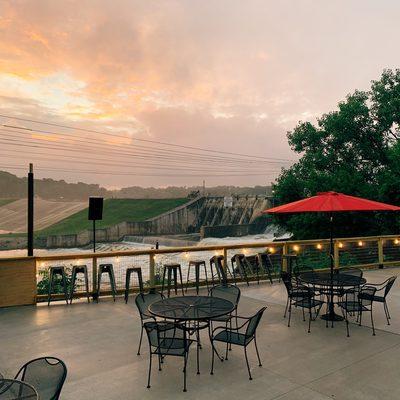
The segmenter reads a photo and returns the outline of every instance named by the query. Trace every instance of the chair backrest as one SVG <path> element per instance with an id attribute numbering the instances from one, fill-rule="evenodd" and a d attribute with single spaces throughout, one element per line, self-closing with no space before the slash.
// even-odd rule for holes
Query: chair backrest
<path id="1" fill-rule="evenodd" d="M 391 289 L 394 283 L 397 278 L 397 276 L 393 276 L 388 279 L 387 278 L 386 284 L 384 288 L 384 296 L 385 298 Z"/>
<path id="2" fill-rule="evenodd" d="M 353 268 L 349 267 L 350 268 L 341 268 L 339 271 L 339 273 L 341 273 L 354 276 L 361 278 L 362 278 L 363 274 L 363 272 L 361 269 L 357 268 Z"/>
<path id="3" fill-rule="evenodd" d="M 372 286 L 363 286 L 360 290 L 358 295 L 359 301 L 363 306 L 368 306 L 372 305 L 377 288 Z"/>
<path id="4" fill-rule="evenodd" d="M 227 275 L 223 266 L 224 260 L 224 256 L 222 255 L 216 255 L 210 258 L 210 265 L 215 267 L 219 279 L 221 283 L 226 283 L 227 281 Z"/>
<path id="5" fill-rule="evenodd" d="M 261 269 L 263 269 L 268 272 L 272 272 L 274 268 L 269 254 L 265 253 L 258 253 L 257 256 L 257 258 L 260 270 Z"/>
<path id="6" fill-rule="evenodd" d="M 143 318 L 143 316 L 149 316 L 148 309 L 149 306 L 153 303 L 160 300 L 164 299 L 164 297 L 162 293 L 158 292 L 152 292 L 148 293 L 141 293 L 137 295 L 135 299 L 135 303 L 139 311 L 141 318 Z"/>
<path id="7" fill-rule="evenodd" d="M 291 275 L 287 272 L 286 271 L 282 271 L 280 276 L 284 284 L 288 294 L 289 296 L 292 292 L 293 288 Z"/>
<path id="8" fill-rule="evenodd" d="M 212 297 L 216 297 L 221 298 L 227 300 L 231 302 L 236 306 L 238 305 L 240 298 L 241 292 L 239 288 L 237 286 L 231 285 L 225 284 L 227 285 L 217 285 L 210 289 L 210 296 Z"/>
<path id="9" fill-rule="evenodd" d="M 250 318 L 248 323 L 247 326 L 245 334 L 246 336 L 250 337 L 254 336 L 257 328 L 264 312 L 267 307 L 263 307 L 254 315 Z"/>
<path id="10" fill-rule="evenodd" d="M 18 372 L 15 378 L 28 383 L 34 387 L 37 391 L 41 400 L 57 400 L 59 397 L 67 375 L 67 367 L 63 361 L 54 357 L 41 357 L 27 362 Z"/>
<path id="11" fill-rule="evenodd" d="M 144 323 L 144 327 L 148 337 L 149 343 L 151 347 L 155 347 L 160 350 L 161 349 L 176 348 L 176 343 L 172 343 L 174 339 L 187 339 L 186 331 L 183 325 L 175 324 L 169 322 L 153 321 Z M 180 347 L 183 347 L 183 344 L 181 340 Z"/>

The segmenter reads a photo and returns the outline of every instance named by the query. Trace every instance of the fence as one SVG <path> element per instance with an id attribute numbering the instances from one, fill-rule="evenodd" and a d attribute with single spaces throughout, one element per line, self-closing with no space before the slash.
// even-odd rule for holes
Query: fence
<path id="1" fill-rule="evenodd" d="M 46 296 L 48 279 L 47 272 L 49 266 L 63 265 L 69 273 L 73 265 L 87 265 L 90 279 L 90 287 L 93 294 L 97 290 L 97 267 L 103 263 L 112 263 L 115 272 L 117 288 L 120 293 L 125 289 L 125 275 L 127 267 L 136 266 L 141 267 L 145 284 L 148 288 L 160 285 L 163 264 L 174 262 L 180 263 L 182 267 L 184 282 L 187 277 L 187 268 L 190 260 L 205 260 L 207 264 L 210 258 L 215 255 L 223 255 L 225 262 L 224 268 L 228 268 L 233 255 L 239 253 L 249 256 L 266 252 L 270 254 L 271 260 L 277 272 L 287 269 L 287 259 L 282 255 L 297 254 L 300 266 L 304 265 L 317 269 L 329 268 L 329 239 L 316 240 L 273 242 L 242 243 L 227 245 L 179 247 L 169 248 L 105 252 L 97 253 L 86 253 L 51 255 L 36 257 L 27 257 L 0 259 L 0 306 L 20 304 L 29 304 L 27 300 L 23 303 L 18 299 L 18 276 L 22 275 L 28 269 L 35 271 L 36 278 L 32 295 L 34 299 L 31 303 L 43 300 Z M 335 267 L 354 266 L 365 268 L 380 266 L 389 266 L 400 265 L 400 237 L 394 236 L 343 238 L 334 240 L 334 259 Z M 83 282 L 78 281 L 77 294 L 82 296 Z M 7 302 L 7 293 L 11 290 L 13 286 L 13 300 Z M 32 286 L 28 285 L 20 290 L 30 291 Z M 105 280 L 105 294 L 108 286 L 109 282 Z M 25 281 L 29 281 L 31 275 L 27 274 Z M 137 285 L 133 280 L 132 285 L 134 290 Z M 5 266 L 13 265 L 11 269 Z M 189 279 L 195 278 L 190 274 Z M 12 280 L 7 282 L 7 277 Z"/>

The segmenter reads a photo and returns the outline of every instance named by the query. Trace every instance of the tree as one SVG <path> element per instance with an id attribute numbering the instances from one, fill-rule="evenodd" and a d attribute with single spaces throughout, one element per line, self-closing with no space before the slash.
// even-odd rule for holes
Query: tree
<path id="1" fill-rule="evenodd" d="M 322 115 L 315 124 L 300 121 L 293 131 L 287 133 L 288 141 L 293 151 L 301 155 L 299 161 L 281 173 L 274 186 L 275 198 L 282 204 L 300 199 L 321 192 L 331 190 L 400 205 L 400 70 L 385 70 L 378 81 L 373 81 L 369 91 L 357 91 L 347 96 L 346 100 L 339 103 L 338 110 Z M 398 219 L 384 214 L 343 213 L 336 216 L 336 236 L 355 236 L 359 235 L 393 233 L 398 231 L 399 227 Z M 306 214 L 287 217 L 277 217 L 277 222 L 299 238 L 310 238 L 325 237 L 329 235 L 327 217 L 323 215 Z"/>

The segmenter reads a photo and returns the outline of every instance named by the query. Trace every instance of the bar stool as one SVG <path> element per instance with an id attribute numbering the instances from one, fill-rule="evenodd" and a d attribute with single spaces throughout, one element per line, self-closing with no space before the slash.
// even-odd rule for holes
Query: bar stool
<path id="1" fill-rule="evenodd" d="M 223 255 L 216 255 L 210 258 L 210 265 L 212 277 L 212 282 L 214 287 L 214 267 L 216 271 L 216 277 L 217 275 L 220 284 L 225 284 L 229 281 L 228 280 L 226 272 L 224 268 L 224 264 L 225 260 Z"/>
<path id="2" fill-rule="evenodd" d="M 190 270 L 193 265 L 195 269 L 195 281 L 197 295 L 199 292 L 200 272 L 200 268 L 204 266 L 205 280 L 207 287 L 207 291 L 209 288 L 206 262 L 203 260 L 190 260 L 188 266 L 187 276 L 186 289 L 186 294 L 188 289 L 189 284 L 189 280 Z"/>
<path id="3" fill-rule="evenodd" d="M 48 306 L 50 305 L 53 286 L 55 282 L 55 279 L 57 275 L 61 276 L 64 294 L 64 300 L 65 298 L 67 305 L 68 303 L 68 293 L 67 284 L 64 266 L 54 266 L 49 268 L 49 276 L 48 297 Z"/>
<path id="4" fill-rule="evenodd" d="M 89 304 L 90 302 L 89 286 L 88 275 L 87 266 L 85 265 L 74 265 L 72 269 L 71 283 L 70 294 L 70 304 L 72 304 L 73 297 L 75 290 L 76 283 L 76 279 L 78 274 L 82 274 L 84 275 L 86 291 L 86 293 L 87 299 Z"/>
<path id="5" fill-rule="evenodd" d="M 131 268 L 127 268 L 126 273 L 125 290 L 124 299 L 125 297 L 125 302 L 127 305 L 128 300 L 130 284 L 130 280 L 131 276 L 132 273 L 136 273 L 138 278 L 139 284 L 139 290 L 142 294 L 144 290 L 143 286 L 142 271 L 140 267 L 129 267 Z"/>
<path id="6" fill-rule="evenodd" d="M 108 274 L 109 276 L 112 294 L 114 302 L 115 302 L 116 291 L 116 287 L 114 271 L 113 266 L 112 264 L 100 264 L 98 268 L 98 277 L 97 294 L 96 299 L 98 303 L 99 299 L 100 293 L 101 280 L 102 274 Z"/>
<path id="7" fill-rule="evenodd" d="M 161 291 L 163 294 L 165 283 L 165 278 L 167 271 L 168 273 L 167 277 L 168 293 L 168 297 L 170 297 L 171 279 L 173 273 L 173 277 L 175 294 L 177 294 L 178 284 L 178 272 L 179 270 L 180 281 L 182 293 L 182 295 L 184 295 L 181 266 L 180 264 L 164 264 L 163 278 L 162 283 L 162 287 Z"/>

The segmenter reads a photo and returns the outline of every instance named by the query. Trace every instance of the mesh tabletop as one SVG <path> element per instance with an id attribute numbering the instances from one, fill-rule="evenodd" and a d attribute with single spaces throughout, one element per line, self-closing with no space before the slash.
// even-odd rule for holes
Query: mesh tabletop
<path id="1" fill-rule="evenodd" d="M 181 296 L 164 299 L 151 304 L 149 307 L 149 312 L 154 315 L 163 318 L 178 320 L 207 320 L 231 313 L 234 309 L 234 304 L 227 300 L 218 297 L 198 296 Z"/>
<path id="2" fill-rule="evenodd" d="M 17 380 L 9 379 L 0 379 L 0 399 L 5 400 L 39 400 L 39 397 L 35 389 L 30 385 L 26 383 Z"/>
<path id="3" fill-rule="evenodd" d="M 366 283 L 366 279 L 361 277 L 349 274 L 343 273 L 334 273 L 332 281 L 333 286 L 338 287 L 354 287 L 362 285 Z M 319 286 L 331 286 L 331 276 L 330 272 L 306 272 L 299 275 L 300 280 L 306 283 Z"/>

